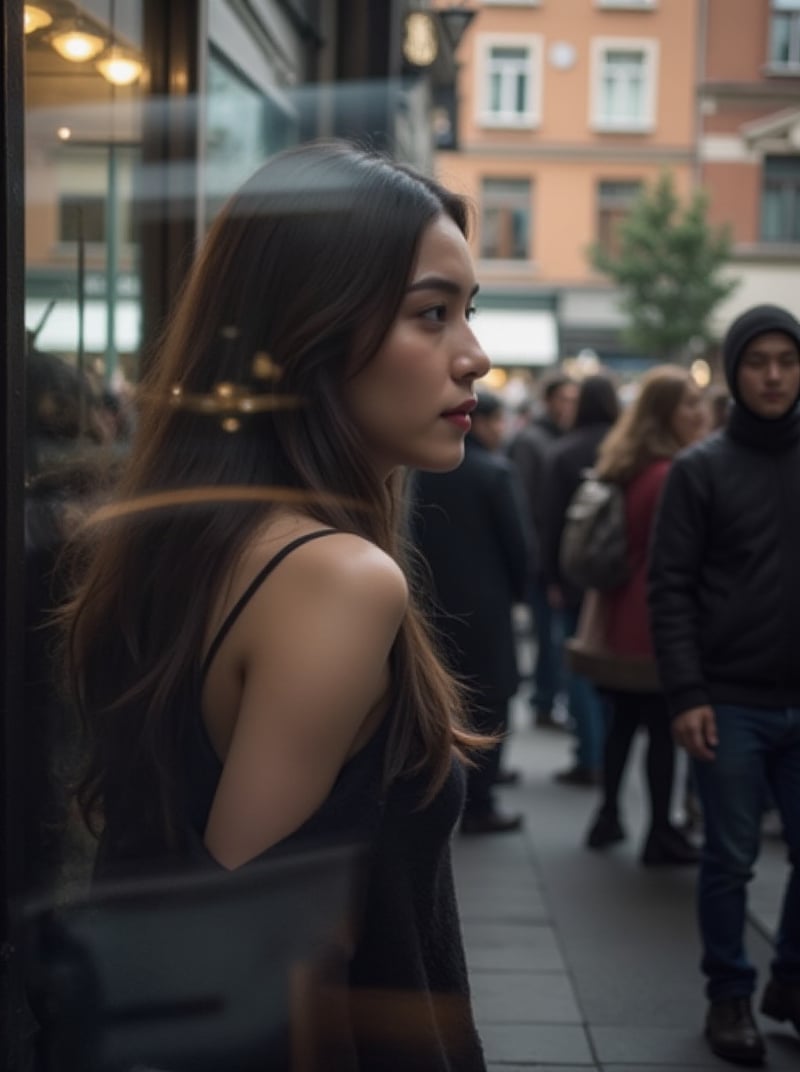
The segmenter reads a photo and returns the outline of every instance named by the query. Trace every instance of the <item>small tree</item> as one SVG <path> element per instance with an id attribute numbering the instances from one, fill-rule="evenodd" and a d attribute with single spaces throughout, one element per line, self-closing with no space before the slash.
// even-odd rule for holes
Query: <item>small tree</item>
<path id="1" fill-rule="evenodd" d="M 727 227 L 712 229 L 707 222 L 707 199 L 702 191 L 695 192 L 688 205 L 682 206 L 675 192 L 672 175 L 666 171 L 654 186 L 642 195 L 627 218 L 619 226 L 620 245 L 618 254 L 610 254 L 596 244 L 589 249 L 589 257 L 593 266 L 613 280 L 622 292 L 621 306 L 630 319 L 624 336 L 631 345 L 662 360 L 682 359 L 701 341 L 707 344 L 712 341 L 708 323 L 711 311 L 739 285 L 736 281 L 722 279 L 719 273 L 730 257 L 730 237 Z"/>

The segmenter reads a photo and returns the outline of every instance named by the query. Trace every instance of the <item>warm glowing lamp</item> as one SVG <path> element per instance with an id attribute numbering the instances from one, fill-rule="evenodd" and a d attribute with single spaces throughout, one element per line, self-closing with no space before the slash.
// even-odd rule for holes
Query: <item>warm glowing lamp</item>
<path id="1" fill-rule="evenodd" d="M 50 41 L 53 48 L 65 59 L 71 62 L 84 62 L 92 59 L 98 55 L 105 46 L 106 42 L 102 37 L 84 30 L 80 26 L 77 22 L 72 22 L 51 36 Z"/>
<path id="2" fill-rule="evenodd" d="M 27 35 L 50 25 L 53 20 L 51 15 L 45 10 L 40 7 L 29 4 L 24 4 L 24 33 Z"/>
<path id="3" fill-rule="evenodd" d="M 95 66 L 108 82 L 116 86 L 127 86 L 136 82 L 141 75 L 143 68 L 142 63 L 134 52 L 113 45 L 101 58 L 97 60 Z"/>

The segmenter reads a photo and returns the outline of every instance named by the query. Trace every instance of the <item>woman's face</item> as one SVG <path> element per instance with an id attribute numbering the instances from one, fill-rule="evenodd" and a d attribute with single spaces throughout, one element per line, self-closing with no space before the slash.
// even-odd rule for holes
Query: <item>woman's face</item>
<path id="1" fill-rule="evenodd" d="M 684 389 L 681 399 L 672 416 L 671 423 L 672 432 L 682 447 L 697 441 L 707 434 L 710 429 L 710 415 L 707 404 L 698 387 L 689 381 Z"/>
<path id="2" fill-rule="evenodd" d="M 397 316 L 373 360 L 356 371 L 344 384 L 344 403 L 349 416 L 358 427 L 381 477 L 402 465 L 433 471 L 446 471 L 457 467 L 463 458 L 464 438 L 470 427 L 469 411 L 475 406 L 474 381 L 487 373 L 491 365 L 470 328 L 472 304 L 477 288 L 471 256 L 464 236 L 449 216 L 441 215 L 422 233 L 415 265 Z"/>

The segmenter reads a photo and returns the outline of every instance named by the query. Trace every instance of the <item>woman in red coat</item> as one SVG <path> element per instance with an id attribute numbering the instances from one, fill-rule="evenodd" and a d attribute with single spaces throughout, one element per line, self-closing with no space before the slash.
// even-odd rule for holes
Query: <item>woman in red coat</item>
<path id="1" fill-rule="evenodd" d="M 625 486 L 629 574 L 626 584 L 603 596 L 604 647 L 621 670 L 629 664 L 632 674 L 620 676 L 618 685 L 608 691 L 613 713 L 604 751 L 603 803 L 587 835 L 587 846 L 598 850 L 626 837 L 618 813 L 618 796 L 630 748 L 639 724 L 647 725 L 649 738 L 646 765 L 651 821 L 641 860 L 647 865 L 694 863 L 698 857 L 695 849 L 669 821 L 675 756 L 666 706 L 658 689 L 646 600 L 646 570 L 649 541 L 663 484 L 673 455 L 708 431 L 708 413 L 703 397 L 687 370 L 667 364 L 653 369 L 643 378 L 637 398 L 624 413 L 602 445 L 596 467 L 597 476 Z"/>

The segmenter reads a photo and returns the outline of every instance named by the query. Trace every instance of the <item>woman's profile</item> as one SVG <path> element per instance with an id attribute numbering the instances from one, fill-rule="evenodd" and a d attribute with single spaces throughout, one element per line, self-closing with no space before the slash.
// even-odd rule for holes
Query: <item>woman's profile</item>
<path id="1" fill-rule="evenodd" d="M 100 830 L 97 876 L 116 876 L 190 855 L 195 844 L 224 870 L 296 850 L 360 838 L 370 849 L 360 922 L 349 973 L 358 1068 L 484 1069 L 481 1048 L 472 1019 L 448 845 L 463 802 L 462 759 L 486 742 L 465 726 L 458 687 L 439 662 L 417 603 L 404 548 L 401 487 L 404 467 L 447 471 L 461 463 L 476 381 L 490 366 L 469 325 L 476 288 L 463 201 L 426 176 L 343 143 L 314 143 L 272 157 L 231 199 L 213 224 L 141 388 L 135 441 L 114 502 L 86 530 L 79 583 L 65 612 L 68 680 L 90 739 L 89 764 L 78 795 L 85 817 Z M 359 1021 L 357 995 L 382 998 L 392 1038 Z"/>

